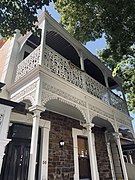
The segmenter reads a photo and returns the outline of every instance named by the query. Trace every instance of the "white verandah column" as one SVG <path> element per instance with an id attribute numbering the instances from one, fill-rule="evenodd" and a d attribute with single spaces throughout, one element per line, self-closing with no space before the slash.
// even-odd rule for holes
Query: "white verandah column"
<path id="1" fill-rule="evenodd" d="M 36 163 L 37 149 L 38 135 L 39 127 L 40 113 L 44 111 L 45 109 L 44 107 L 40 106 L 33 106 L 32 108 L 31 106 L 29 110 L 33 112 L 34 112 L 33 119 L 32 135 L 31 140 L 30 155 L 29 167 L 28 176 L 28 180 L 34 180 L 35 178 L 35 173 Z"/>
<path id="2" fill-rule="evenodd" d="M 92 180 L 97 180 L 98 176 L 97 178 L 97 167 L 96 169 L 97 166 L 95 162 L 95 157 L 93 156 L 95 156 L 93 144 L 92 132 L 91 128 L 95 126 L 94 125 L 93 123 L 88 123 L 83 126 L 86 127 L 87 131 L 88 143 L 88 149 L 89 147 L 88 151 L 89 149 L 90 162 L 91 174 Z"/>
<path id="3" fill-rule="evenodd" d="M 106 130 L 105 135 L 105 137 L 107 149 L 109 159 L 110 163 L 111 170 L 112 176 L 112 180 L 116 180 L 116 176 L 115 171 L 113 160 L 111 149 L 110 135 L 112 134 L 109 134 Z"/>
<path id="4" fill-rule="evenodd" d="M 116 144 L 117 144 L 119 153 L 121 164 L 124 177 L 124 180 L 128 180 L 127 170 L 126 167 L 123 155 L 123 153 L 120 140 L 120 136 L 121 134 L 117 132 L 115 133 L 113 133 L 114 138 L 115 136 Z"/>
<path id="5" fill-rule="evenodd" d="M 49 139 L 50 125 L 51 123 L 49 121 L 43 120 L 44 122 L 44 124 L 41 129 L 41 143 L 40 158 L 39 174 L 39 179 L 37 180 L 48 180 L 48 159 L 49 143 Z"/>
<path id="6" fill-rule="evenodd" d="M 46 40 L 46 23 L 45 16 L 44 14 L 44 19 L 42 23 L 42 28 L 41 39 L 41 43 L 40 56 L 40 63 L 39 61 L 40 65 L 43 65 L 44 63 L 44 55 Z"/>
<path id="7" fill-rule="evenodd" d="M 80 60 L 81 70 L 84 71 L 85 71 L 84 64 L 84 59 L 82 51 L 80 53 Z"/>

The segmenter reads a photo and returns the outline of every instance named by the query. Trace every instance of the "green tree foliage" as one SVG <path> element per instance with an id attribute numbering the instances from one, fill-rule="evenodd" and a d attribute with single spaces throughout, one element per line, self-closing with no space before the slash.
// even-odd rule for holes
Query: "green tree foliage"
<path id="1" fill-rule="evenodd" d="M 123 56 L 123 58 L 121 62 L 116 62 L 110 55 L 106 60 L 103 55 L 103 51 L 98 51 L 98 54 L 102 62 L 103 62 L 107 65 L 109 69 L 113 70 L 113 76 L 118 75 L 123 79 L 123 88 L 126 94 L 128 106 L 130 111 L 135 112 L 135 54 L 134 56 L 128 55 Z"/>
<path id="2" fill-rule="evenodd" d="M 130 47 L 134 44 L 135 38 L 135 0 L 130 1 L 128 0 L 77 0 L 79 1 L 73 0 L 57 0 L 56 4 L 55 2 L 55 7 L 57 11 L 61 14 L 61 23 L 65 25 L 66 29 L 80 41 L 84 43 L 93 40 L 93 41 L 97 39 L 102 37 L 103 33 L 105 34 L 105 37 L 110 48 L 106 50 L 106 55 L 111 54 L 116 58 L 120 57 L 131 51 Z"/>
<path id="3" fill-rule="evenodd" d="M 124 80 L 124 88 L 128 98 L 129 104 L 130 109 L 134 110 L 135 100 L 135 86 L 134 82 L 135 76 L 135 59 L 134 55 L 135 53 L 132 47 L 135 42 L 135 0 L 72 0 L 51 0 L 55 2 L 55 7 L 57 11 L 61 14 L 61 22 L 72 35 L 77 39 L 83 43 L 96 40 L 97 38 L 101 38 L 104 33 L 107 43 L 107 48 L 100 52 L 101 60 L 106 64 L 112 69 L 116 68 L 114 72 L 117 72 Z M 49 5 L 50 0 L 42 0 L 38 1 L 28 0 L 0 0 L 0 34 L 4 37 L 9 37 L 14 35 L 16 29 L 20 30 L 21 34 L 24 34 L 28 31 L 33 31 L 36 29 L 37 13 L 44 5 Z"/>
<path id="4" fill-rule="evenodd" d="M 29 31 L 37 29 L 35 23 L 37 20 L 37 13 L 40 8 L 41 10 L 44 5 L 49 5 L 49 2 L 51 2 L 51 0 L 41 0 L 37 1 L 31 0 L 1 0 L 0 3 L 0 34 L 4 37 L 8 37 L 6 38 L 13 36 L 13 33 L 14 35 L 16 29 L 19 29 L 21 33 L 21 34 L 25 34 L 28 30 Z"/>
<path id="5" fill-rule="evenodd" d="M 79 1 L 73 0 L 58 0 L 55 4 L 55 8 L 61 15 L 61 22 L 70 33 L 77 39 L 83 43 L 90 41 L 94 41 L 98 38 L 100 38 L 105 35 L 107 46 L 102 52 L 100 50 L 100 57 L 103 62 L 112 70 L 114 70 L 114 75 L 117 74 L 122 77 L 124 81 L 123 85 L 125 92 L 127 96 L 129 108 L 130 110 L 135 111 L 135 53 L 133 47 L 135 43 L 135 0 L 130 1 L 128 0 L 77 0 Z"/>

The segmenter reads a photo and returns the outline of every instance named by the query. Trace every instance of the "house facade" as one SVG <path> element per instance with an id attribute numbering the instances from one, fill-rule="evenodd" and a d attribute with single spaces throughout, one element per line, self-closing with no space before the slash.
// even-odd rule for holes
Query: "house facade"
<path id="1" fill-rule="evenodd" d="M 134 147 L 132 151 L 124 149 L 130 145 L 134 146 L 134 135 L 130 116 L 129 115 L 122 87 L 122 82 L 120 78 L 116 77 L 112 77 L 112 73 L 101 63 L 99 59 L 90 53 L 86 48 L 73 38 L 70 34 L 44 11 L 38 18 L 39 33 L 35 35 L 30 32 L 23 36 L 17 31 L 15 37 L 4 43 L 0 50 L 0 59 L 1 63 L 0 72 L 0 81 L 6 84 L 1 90 L 0 113 L 1 130 L 0 137 L 0 167 L 1 171 L 0 180 L 7 180 L 76 180 L 113 180 L 120 179 L 129 180 L 128 170 L 125 161 L 126 158 L 130 159 L 130 163 L 134 169 Z M 124 131 L 128 132 L 126 139 L 124 136 Z M 6 103 L 3 99 L 7 100 Z"/>

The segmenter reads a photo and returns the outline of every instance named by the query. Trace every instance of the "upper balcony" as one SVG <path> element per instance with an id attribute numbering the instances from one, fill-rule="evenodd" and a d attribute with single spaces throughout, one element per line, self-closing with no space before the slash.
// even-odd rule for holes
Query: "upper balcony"
<path id="1" fill-rule="evenodd" d="M 92 54 L 80 43 L 75 39 L 62 27 L 53 19 L 49 15 L 45 13 L 45 16 L 43 13 L 39 18 L 39 23 L 38 25 L 40 30 L 38 35 L 34 35 L 29 33 L 24 36 L 20 36 L 17 40 L 20 45 L 18 51 L 19 51 L 18 60 L 18 64 L 16 68 L 15 81 L 17 83 L 21 81 L 23 77 L 27 77 L 32 70 L 38 66 L 42 66 L 45 70 L 50 72 L 54 74 L 58 77 L 75 86 L 87 93 L 92 95 L 99 99 L 106 104 L 110 105 L 128 115 L 128 111 L 125 99 L 122 88 L 121 80 L 117 77 L 112 77 L 111 71 L 104 66 L 99 59 Z"/>
<path id="2" fill-rule="evenodd" d="M 126 103 L 123 99 L 114 93 L 108 88 L 97 80 L 91 76 L 84 70 L 82 70 L 75 65 L 69 60 L 68 60 L 53 49 L 47 45 L 45 45 L 43 50 L 44 52 L 43 54 L 42 65 L 46 70 L 51 72 L 68 82 L 80 88 L 103 101 L 105 103 L 114 107 L 127 114 L 128 114 Z M 40 65 L 40 61 L 41 45 L 40 45 L 32 52 L 21 62 L 17 65 L 16 75 L 15 78 L 15 82 L 17 82 L 21 80 L 24 76 L 28 75 L 31 70 Z"/>

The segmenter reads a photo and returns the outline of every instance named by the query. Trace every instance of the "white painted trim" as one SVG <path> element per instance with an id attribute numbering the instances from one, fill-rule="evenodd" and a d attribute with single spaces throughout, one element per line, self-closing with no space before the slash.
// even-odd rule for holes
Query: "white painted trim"
<path id="1" fill-rule="evenodd" d="M 113 159 L 111 151 L 110 142 L 107 142 L 107 138 L 105 133 L 106 142 L 108 155 L 111 169 L 112 179 L 112 180 L 116 180 L 115 170 L 114 166 Z"/>
<path id="2" fill-rule="evenodd" d="M 5 140 L 7 138 L 8 128 L 9 123 L 10 119 L 11 110 L 13 107 L 8 106 L 0 104 L 0 114 L 3 115 L 2 119 L 0 121 L 0 139 L 4 139 Z"/>
<path id="3" fill-rule="evenodd" d="M 79 180 L 79 169 L 78 154 L 78 149 L 77 136 L 81 136 L 88 137 L 87 135 L 87 132 L 84 128 L 83 130 L 72 128 L 73 145 L 74 157 L 74 180 Z M 95 163 L 95 168 L 97 173 L 96 178 L 96 180 L 99 180 L 99 176 L 97 164 L 96 153 L 95 147 L 95 143 L 94 134 L 92 133 L 93 143 L 93 145 L 94 157 L 95 155 L 94 159 Z"/>
<path id="4" fill-rule="evenodd" d="M 29 167 L 28 174 L 28 180 L 35 180 L 35 174 L 36 166 L 36 162 L 37 150 L 38 138 L 39 126 L 40 114 L 42 111 L 38 109 L 35 108 L 33 111 L 34 113 L 33 117 L 32 132 L 31 138 L 30 153 Z"/>
<path id="5" fill-rule="evenodd" d="M 97 173 L 96 180 L 99 180 L 99 174 L 97 164 L 96 152 L 95 141 L 95 137 L 93 133 L 92 132 L 93 145 L 94 152 L 93 150 L 94 154 L 95 166 L 95 168 Z"/>
<path id="6" fill-rule="evenodd" d="M 49 143 L 49 137 L 50 125 L 50 121 L 44 120 L 45 119 L 40 119 L 39 122 L 39 127 L 41 127 L 41 141 L 40 146 L 41 150 L 40 153 L 39 170 L 39 180 L 48 180 L 48 159 Z M 24 115 L 13 112 L 11 113 L 10 122 L 16 123 L 20 123 L 28 125 L 32 125 L 32 123 L 33 119 L 31 114 Z M 42 162 L 44 161 L 45 163 Z"/>
<path id="7" fill-rule="evenodd" d="M 28 125 L 32 125 L 33 117 L 32 119 L 32 114 L 29 114 L 29 113 L 25 115 L 24 114 L 20 114 L 15 112 L 11 112 L 10 121 L 12 123 L 19 123 Z M 45 127 L 46 121 L 47 120 L 41 119 L 39 121 L 39 127 L 42 127 L 40 128 Z"/>
<path id="8" fill-rule="evenodd" d="M 73 144 L 74 158 L 74 180 L 79 180 L 79 169 L 78 154 L 78 148 L 77 137 L 78 135 L 82 135 L 82 133 L 83 135 L 82 130 L 72 128 L 72 134 L 73 140 Z"/>
<path id="9" fill-rule="evenodd" d="M 116 139 L 117 144 L 120 158 L 122 168 L 124 179 L 125 180 L 129 180 L 128 177 L 127 171 L 124 159 L 121 145 L 120 138 L 121 137 L 117 136 Z"/>
<path id="10" fill-rule="evenodd" d="M 41 129 L 41 147 L 40 156 L 39 171 L 39 180 L 48 180 L 48 159 L 49 143 L 49 136 L 50 126 L 50 122 L 45 120 L 44 121 L 44 125 Z"/>

